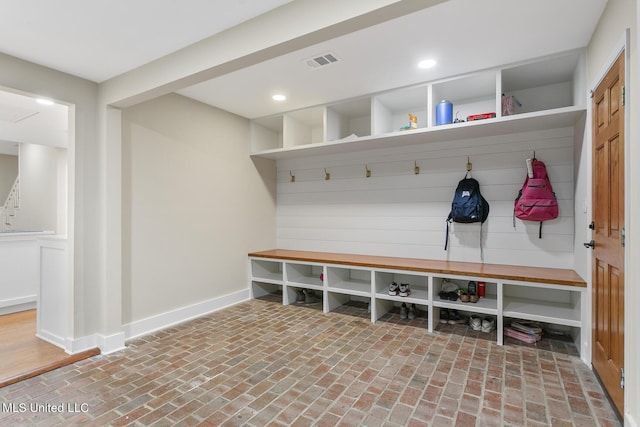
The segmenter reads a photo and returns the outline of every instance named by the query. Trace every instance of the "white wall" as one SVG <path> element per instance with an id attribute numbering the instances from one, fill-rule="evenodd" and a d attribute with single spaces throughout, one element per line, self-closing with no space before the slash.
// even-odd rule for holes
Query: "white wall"
<path id="1" fill-rule="evenodd" d="M 5 201 L 13 185 L 18 174 L 18 156 L 0 154 L 0 208 Z"/>
<path id="2" fill-rule="evenodd" d="M 123 285 L 122 300 L 123 324 L 131 324 L 234 293 L 247 291 L 247 252 L 275 248 L 275 165 L 273 161 L 258 160 L 252 161 L 249 155 L 249 125 L 247 120 L 178 95 L 168 95 L 124 110 L 122 115 L 123 141 Z"/>
<path id="3" fill-rule="evenodd" d="M 483 227 L 484 262 L 564 268 L 574 268 L 573 162 L 574 128 L 564 128 L 496 137 L 444 142 L 339 155 L 278 161 L 278 248 L 294 249 L 477 262 L 481 261 L 479 224 L 453 224 L 448 252 L 444 251 L 446 221 L 457 182 L 465 176 L 468 155 L 473 165 L 472 176 L 480 182 L 482 193 L 490 204 L 490 215 Z M 538 223 L 518 221 L 513 229 L 513 205 L 526 173 L 525 158 L 532 157 L 534 149 L 538 159 L 545 162 L 560 205 L 560 218 L 543 223 L 543 239 L 538 239 Z M 373 172 L 370 178 L 365 178 L 365 164 Z M 420 175 L 414 175 L 414 160 L 420 167 Z M 329 182 L 324 179 L 324 167 L 331 175 Z M 294 183 L 289 182 L 290 172 L 297 176 Z"/>

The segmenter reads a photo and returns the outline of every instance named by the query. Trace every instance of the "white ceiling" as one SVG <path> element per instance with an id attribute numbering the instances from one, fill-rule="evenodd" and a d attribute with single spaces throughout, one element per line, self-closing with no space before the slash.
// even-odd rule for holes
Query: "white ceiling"
<path id="1" fill-rule="evenodd" d="M 586 46 L 608 0 L 540 0 L 536 1 L 490 0 L 451 0 L 439 5 L 291 53 L 179 91 L 184 95 L 249 118 L 259 117 L 436 79 Z M 20 0 L 3 9 L 0 21 L 0 52 L 98 82 L 107 80 L 293 0 L 56 0 Z M 329 52 L 334 53 L 341 61 L 326 67 L 311 69 L 305 64 L 305 59 Z M 418 70 L 415 63 L 424 58 L 435 58 L 439 64 L 431 70 Z M 271 94 L 280 91 L 289 97 L 284 103 L 273 103 Z"/>

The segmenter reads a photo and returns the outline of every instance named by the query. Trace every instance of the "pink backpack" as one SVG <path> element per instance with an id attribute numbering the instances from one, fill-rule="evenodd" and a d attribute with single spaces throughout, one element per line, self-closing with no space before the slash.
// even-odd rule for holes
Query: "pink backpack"
<path id="1" fill-rule="evenodd" d="M 531 162 L 531 168 L 527 175 L 523 186 L 515 200 L 514 207 L 514 228 L 515 226 L 515 218 L 531 221 L 540 221 L 539 238 L 541 238 L 542 222 L 548 220 L 557 218 L 559 214 L 558 203 L 547 174 L 546 168 L 544 163 L 534 158 Z"/>

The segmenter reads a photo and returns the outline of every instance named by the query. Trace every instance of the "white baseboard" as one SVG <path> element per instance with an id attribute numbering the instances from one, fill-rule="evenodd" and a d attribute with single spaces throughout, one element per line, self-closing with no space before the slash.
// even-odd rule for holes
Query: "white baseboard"
<path id="1" fill-rule="evenodd" d="M 36 332 L 36 337 L 67 351 L 66 345 L 68 341 L 63 338 L 49 332 L 45 330 L 40 330 Z"/>
<path id="2" fill-rule="evenodd" d="M 633 415 L 626 413 L 624 419 L 624 426 L 627 427 L 638 427 L 638 423 L 636 421 L 632 416 Z"/>
<path id="3" fill-rule="evenodd" d="M 199 303 L 147 318 L 127 324 L 123 325 L 124 335 L 126 340 L 149 334 L 153 332 L 167 328 L 222 309 L 250 299 L 250 289 L 245 289 L 238 292 L 215 298 Z"/>
<path id="4" fill-rule="evenodd" d="M 37 305 L 37 296 L 35 295 L 30 296 L 0 301 L 0 315 L 9 314 L 32 309 L 36 309 Z"/>

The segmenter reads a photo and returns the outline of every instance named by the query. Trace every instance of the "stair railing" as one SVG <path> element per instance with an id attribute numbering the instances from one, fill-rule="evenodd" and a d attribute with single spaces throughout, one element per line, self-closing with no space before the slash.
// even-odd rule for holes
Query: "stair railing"
<path id="1" fill-rule="evenodd" d="M 12 225 L 13 219 L 16 215 L 17 210 L 20 209 L 20 196 L 19 175 L 15 180 L 13 185 L 0 211 L 0 216 L 1 224 L 0 224 L 2 231 L 9 231 Z"/>

